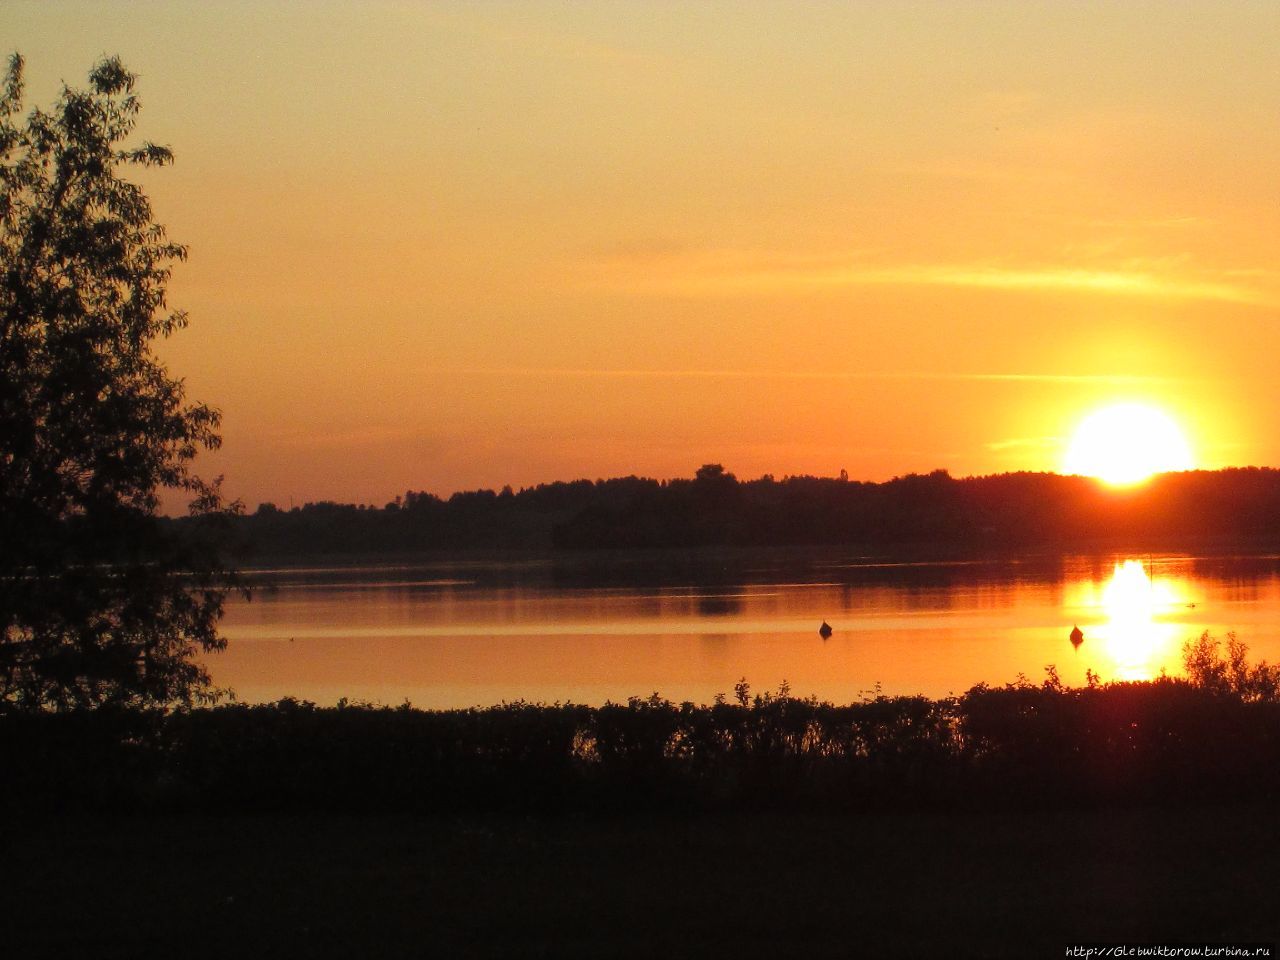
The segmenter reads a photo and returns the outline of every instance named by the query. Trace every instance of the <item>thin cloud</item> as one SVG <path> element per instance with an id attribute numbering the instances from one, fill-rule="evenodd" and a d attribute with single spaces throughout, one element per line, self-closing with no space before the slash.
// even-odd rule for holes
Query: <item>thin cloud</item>
<path id="1" fill-rule="evenodd" d="M 263 433 L 263 437 L 269 444 L 292 448 L 345 448 L 357 446 L 382 445 L 423 439 L 424 435 L 420 429 L 411 427 L 373 427 L 344 430 L 319 431 L 311 428 Z"/>
<path id="2" fill-rule="evenodd" d="M 1139 218 L 1095 218 L 1079 221 L 1091 227 L 1131 229 L 1136 228 L 1160 229 L 1165 228 L 1184 228 L 1210 225 L 1216 222 L 1212 219 L 1194 215 L 1177 215 L 1165 217 Z"/>
<path id="3" fill-rule="evenodd" d="M 986 448 L 994 452 L 1000 452 L 1012 450 L 1038 449 L 1039 450 L 1060 448 L 1064 442 L 1061 437 L 1047 436 L 1039 437 L 1011 438 L 985 443 Z"/>
<path id="4" fill-rule="evenodd" d="M 1010 267 L 985 264 L 952 264 L 877 266 L 856 263 L 862 254 L 845 255 L 839 263 L 829 258 L 817 262 L 746 251 L 710 251 L 678 253 L 663 258 L 657 251 L 645 258 L 621 256 L 607 257 L 603 264 L 610 280 L 640 291 L 648 289 L 694 295 L 718 295 L 790 289 L 797 290 L 867 286 L 939 286 L 1017 291 L 1059 291 L 1178 300 L 1202 300 L 1248 304 L 1268 304 L 1271 300 L 1257 288 L 1239 282 L 1247 278 L 1269 276 L 1236 270 L 1197 275 L 1186 269 L 1184 260 L 1129 261 L 1116 270 L 1071 266 Z"/>
<path id="5" fill-rule="evenodd" d="M 668 58 L 580 36 L 540 30 L 507 31 L 497 38 L 498 42 L 515 51 L 542 58 L 602 64 L 635 65 L 642 66 L 669 59 Z"/>
<path id="6" fill-rule="evenodd" d="M 785 285 L 790 284 L 813 287 L 858 286 L 866 285 L 945 286 L 1007 290 L 1052 290 L 1188 300 L 1209 300 L 1239 303 L 1261 303 L 1265 300 L 1259 292 L 1239 284 L 1219 281 L 1174 278 L 1148 272 L 1099 270 L 1075 268 L 1016 269 L 995 267 L 942 265 L 797 271 L 771 271 L 710 279 L 710 286 L 728 288 Z"/>
<path id="7" fill-rule="evenodd" d="M 1014 118 L 1024 117 L 1038 108 L 1043 102 L 1042 96 L 1037 92 L 1029 90 L 991 90 L 973 97 L 964 110 L 971 119 L 997 123 Z"/>
<path id="8" fill-rule="evenodd" d="M 462 367 L 435 367 L 432 372 L 445 375 L 621 379 L 747 379 L 857 381 L 999 382 L 1022 383 L 1085 384 L 1117 386 L 1172 385 L 1202 382 L 1187 378 L 1100 374 L 1004 373 L 977 373 L 910 371 L 894 372 L 856 372 L 736 369 L 676 369 L 496 366 L 466 366 Z"/>

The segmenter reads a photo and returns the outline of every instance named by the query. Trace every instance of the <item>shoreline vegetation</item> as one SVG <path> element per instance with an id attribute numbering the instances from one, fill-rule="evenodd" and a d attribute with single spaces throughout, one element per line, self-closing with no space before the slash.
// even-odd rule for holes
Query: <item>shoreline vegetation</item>
<path id="1" fill-rule="evenodd" d="M 398 554 L 434 551 L 633 549 L 678 547 L 846 545 L 879 550 L 925 548 L 933 552 L 1021 549 L 1079 549 L 1102 543 L 1142 543 L 1145 550 L 1206 543 L 1259 545 L 1280 543 L 1280 470 L 1256 467 L 1163 474 L 1135 487 L 1114 488 L 1088 477 L 1026 472 L 956 479 L 943 470 L 904 476 L 880 483 L 808 476 L 739 480 L 717 463 L 701 466 L 693 479 L 659 480 L 637 477 L 550 483 L 522 489 L 464 491 L 445 498 L 413 491 L 380 507 L 323 501 L 286 509 L 264 502 L 251 514 L 229 518 L 232 538 L 246 558 Z M 188 519 L 166 521 L 186 529 Z"/>
<path id="2" fill-rule="evenodd" d="M 13 813 L 109 813 L 502 815 L 701 814 L 780 812 L 964 811 L 1273 801 L 1280 793 L 1280 667 L 1248 663 L 1246 646 L 1230 636 L 1225 644 L 1206 634 L 1183 648 L 1187 676 L 1067 688 L 1050 666 L 1043 681 L 975 687 L 957 698 L 879 697 L 841 706 L 793 696 L 787 688 L 754 695 L 745 681 L 710 705 L 678 704 L 654 695 L 599 707 L 518 702 L 465 710 L 432 711 L 343 702 L 330 709 L 299 701 L 175 710 L 100 709 L 54 713 L 13 712 L 0 716 L 0 748 L 9 777 L 3 805 Z"/>

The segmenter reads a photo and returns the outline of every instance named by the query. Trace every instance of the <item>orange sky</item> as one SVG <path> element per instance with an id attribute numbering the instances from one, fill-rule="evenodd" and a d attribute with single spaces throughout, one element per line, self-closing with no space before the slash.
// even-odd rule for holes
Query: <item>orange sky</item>
<path id="1" fill-rule="evenodd" d="M 143 135 L 174 147 L 178 165 L 145 177 L 159 217 L 192 251 L 169 290 L 193 321 L 163 352 L 197 397 L 223 408 L 225 449 L 205 470 L 226 472 L 228 490 L 249 502 L 329 498 L 380 503 L 407 489 L 435 491 L 632 473 L 673 477 L 715 460 L 744 477 L 802 472 L 874 479 L 943 466 L 958 474 L 1058 468 L 1073 425 L 1100 403 L 1135 400 L 1164 408 L 1184 426 L 1200 465 L 1280 464 L 1280 280 L 1280 3 L 521 3 L 6 3 L 0 15 L 0 39 L 27 57 L 29 103 L 49 103 L 61 78 L 79 84 L 96 56 L 116 52 L 142 77 Z"/>

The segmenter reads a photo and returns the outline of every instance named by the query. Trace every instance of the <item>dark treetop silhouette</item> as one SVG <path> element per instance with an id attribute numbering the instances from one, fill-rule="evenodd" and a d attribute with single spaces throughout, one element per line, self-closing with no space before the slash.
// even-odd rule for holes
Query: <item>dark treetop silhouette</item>
<path id="1" fill-rule="evenodd" d="M 165 289 L 172 261 L 184 259 L 185 248 L 167 240 L 142 190 L 119 175 L 125 167 L 168 165 L 172 153 L 157 145 L 123 146 L 137 119 L 134 78 L 117 59 L 104 59 L 91 70 L 88 89 L 64 88 L 52 110 L 22 114 L 22 58 L 12 56 L 0 95 L 0 697 L 0 709 L 92 706 L 108 704 L 189 702 L 207 691 L 209 676 L 194 660 L 195 648 L 216 649 L 224 645 L 215 628 L 234 576 L 215 550 L 211 527 L 225 512 L 216 483 L 204 483 L 189 468 L 199 449 L 218 446 L 218 412 L 185 400 L 182 382 L 171 377 L 152 352 L 153 342 L 186 325 L 186 316 L 166 308 Z M 188 493 L 195 524 L 180 541 L 155 516 L 162 487 Z"/>
<path id="2" fill-rule="evenodd" d="M 269 503 L 236 522 L 243 537 L 257 554 L 277 556 L 482 548 L 611 548 L 851 544 L 880 549 L 1086 549 L 1106 543 L 1178 545 L 1280 543 L 1280 470 L 1248 468 L 1166 474 L 1136 488 L 1114 489 L 1090 478 L 1042 473 L 1019 473 L 958 479 L 941 470 L 874 483 L 805 476 L 742 481 L 713 463 L 699 469 L 694 479 L 656 480 L 636 477 L 551 483 L 529 488 L 459 492 L 447 498 L 412 492 L 380 508 L 320 502 L 284 512 Z"/>

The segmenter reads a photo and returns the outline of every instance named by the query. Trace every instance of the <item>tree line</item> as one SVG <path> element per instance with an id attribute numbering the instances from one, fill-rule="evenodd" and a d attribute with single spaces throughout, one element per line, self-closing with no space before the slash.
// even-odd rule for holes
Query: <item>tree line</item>
<path id="1" fill-rule="evenodd" d="M 1122 541 L 1147 545 L 1216 542 L 1262 544 L 1280 539 L 1280 470 L 1255 467 L 1165 474 L 1137 487 L 1117 490 L 1088 477 L 1024 472 L 957 479 L 942 469 L 877 483 L 809 476 L 740 480 L 717 464 L 708 464 L 690 478 L 659 480 L 634 476 L 542 484 L 528 488 L 458 492 L 446 498 L 414 491 L 380 507 L 321 502 L 282 511 L 270 502 L 231 522 L 248 554 L 266 557 L 472 549 L 550 549 L 818 545 L 859 545 L 883 549 L 912 546 L 971 549 L 993 548 L 1078 547 Z"/>

